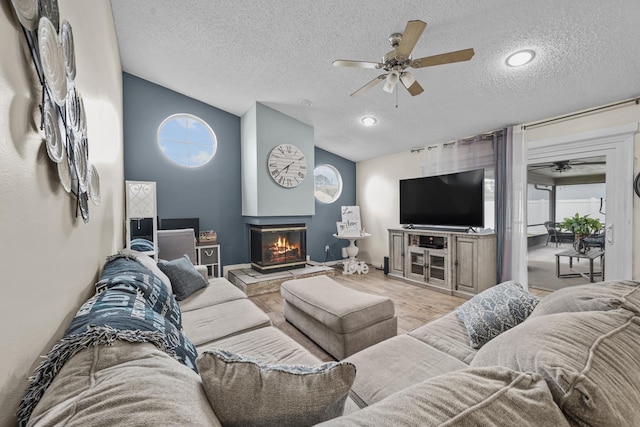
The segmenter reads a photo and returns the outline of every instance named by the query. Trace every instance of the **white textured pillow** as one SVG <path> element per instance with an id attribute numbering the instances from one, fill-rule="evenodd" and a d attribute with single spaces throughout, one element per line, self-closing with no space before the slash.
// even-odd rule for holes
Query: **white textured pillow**
<path id="1" fill-rule="evenodd" d="M 355 379 L 356 369 L 353 364 L 346 362 L 331 362 L 312 367 L 299 365 L 271 365 L 263 364 L 251 358 L 222 350 L 209 350 L 202 353 L 196 361 L 206 394 L 214 411 L 223 425 L 295 427 L 310 426 L 342 415 L 346 399 Z"/>
<path id="2" fill-rule="evenodd" d="M 173 293 L 172 286 L 171 282 L 168 276 L 160 270 L 156 263 L 152 258 L 145 254 L 131 249 L 126 248 L 119 251 L 120 254 L 130 257 L 134 258 L 145 267 L 148 269 L 164 283 L 168 290 L 171 295 Z"/>

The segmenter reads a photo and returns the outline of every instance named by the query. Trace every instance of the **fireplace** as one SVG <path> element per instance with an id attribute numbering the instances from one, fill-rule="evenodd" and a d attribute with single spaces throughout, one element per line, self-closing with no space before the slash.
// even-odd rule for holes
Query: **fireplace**
<path id="1" fill-rule="evenodd" d="M 305 224 L 290 224 L 286 225 L 254 225 L 250 226 L 250 248 L 251 264 L 254 269 L 263 272 L 270 272 L 284 270 L 294 268 L 303 268 L 306 264 L 306 228 Z"/>

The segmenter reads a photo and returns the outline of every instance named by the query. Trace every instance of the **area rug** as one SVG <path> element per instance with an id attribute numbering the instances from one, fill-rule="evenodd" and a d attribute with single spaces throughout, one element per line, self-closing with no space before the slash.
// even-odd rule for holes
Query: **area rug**
<path id="1" fill-rule="evenodd" d="M 529 287 L 532 288 L 550 291 L 554 291 L 565 287 L 579 285 L 589 283 L 589 280 L 582 277 L 556 277 L 556 267 L 555 262 L 535 261 L 528 261 L 528 273 Z M 582 272 L 588 273 L 588 260 L 581 260 L 581 262 L 574 261 L 573 266 L 574 270 Z M 563 274 L 569 272 L 568 265 L 565 261 L 561 266 L 561 271 Z M 597 262 L 593 269 L 598 272 L 601 266 Z M 601 280 L 600 276 L 596 276 L 594 280 L 599 281 Z"/>

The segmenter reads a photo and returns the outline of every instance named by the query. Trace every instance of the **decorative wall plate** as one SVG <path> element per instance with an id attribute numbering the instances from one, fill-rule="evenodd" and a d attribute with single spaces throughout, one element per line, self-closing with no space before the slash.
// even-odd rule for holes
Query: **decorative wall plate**
<path id="1" fill-rule="evenodd" d="M 83 137 L 87 138 L 87 127 L 85 110 L 83 98 L 79 92 L 76 92 L 78 107 L 79 114 L 78 119 L 78 130 L 82 133 Z"/>
<path id="2" fill-rule="evenodd" d="M 69 82 L 73 82 L 76 75 L 76 66 L 74 48 L 74 40 L 71 26 L 67 20 L 63 20 L 61 25 L 60 34 L 60 39 L 62 46 L 66 74 Z"/>
<path id="3" fill-rule="evenodd" d="M 66 154 L 65 154 L 62 159 L 57 165 L 58 176 L 63 187 L 66 192 L 71 193 L 72 179 L 70 168 L 69 165 L 69 160 Z"/>
<path id="4" fill-rule="evenodd" d="M 79 184 L 80 192 L 85 192 L 87 191 L 89 172 L 88 153 L 86 145 L 86 142 L 79 133 L 74 132 L 73 151 L 73 155 L 74 167 Z"/>
<path id="5" fill-rule="evenodd" d="M 93 203 L 97 206 L 100 204 L 100 179 L 97 170 L 94 165 L 90 165 L 89 171 L 88 188 L 89 197 Z"/>
<path id="6" fill-rule="evenodd" d="M 12 0 L 12 4 L 17 16 L 19 21 L 26 29 L 31 31 L 35 30 L 38 25 L 39 13 L 38 0 Z"/>
<path id="7" fill-rule="evenodd" d="M 61 137 L 57 108 L 53 105 L 51 101 L 47 100 L 44 105 L 43 116 L 43 123 L 46 141 L 46 147 L 49 158 L 55 163 L 59 163 L 64 157 L 64 142 Z"/>
<path id="8" fill-rule="evenodd" d="M 57 0 L 40 0 L 41 8 L 40 12 L 42 16 L 48 18 L 57 32 L 59 28 L 59 9 Z"/>
<path id="9" fill-rule="evenodd" d="M 67 127 L 78 132 L 79 128 L 80 106 L 78 95 L 75 86 L 71 85 L 68 91 L 65 104 L 66 106 L 66 123 Z"/>
<path id="10" fill-rule="evenodd" d="M 89 221 L 88 196 L 86 192 L 81 192 L 78 196 L 78 203 L 82 217 L 84 222 L 86 223 L 90 222 Z"/>
<path id="11" fill-rule="evenodd" d="M 39 22 L 38 31 L 38 41 L 40 57 L 45 81 L 50 90 L 50 94 L 54 101 L 60 106 L 64 106 L 65 100 L 67 93 L 67 81 L 64 63 L 64 58 L 61 45 L 59 44 L 56 30 L 50 20 L 46 17 L 42 17 Z"/>

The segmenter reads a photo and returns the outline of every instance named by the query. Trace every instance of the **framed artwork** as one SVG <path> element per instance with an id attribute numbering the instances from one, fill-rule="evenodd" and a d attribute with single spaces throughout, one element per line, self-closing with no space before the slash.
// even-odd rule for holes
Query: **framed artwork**
<path id="1" fill-rule="evenodd" d="M 340 235 L 344 235 L 346 231 L 346 223 L 344 222 L 336 222 L 337 230 L 337 234 Z"/>
<path id="2" fill-rule="evenodd" d="M 351 236 L 359 236 L 362 230 L 359 206 L 342 206 L 341 209 L 342 216 L 342 220 L 346 225 L 346 229 L 344 235 Z"/>

